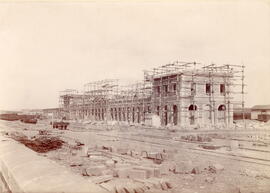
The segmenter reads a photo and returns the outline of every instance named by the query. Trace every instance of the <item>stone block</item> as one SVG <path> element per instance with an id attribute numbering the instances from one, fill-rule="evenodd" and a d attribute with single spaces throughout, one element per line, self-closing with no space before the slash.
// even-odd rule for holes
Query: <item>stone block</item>
<path id="1" fill-rule="evenodd" d="M 125 184 L 125 188 L 124 188 L 126 192 L 131 193 L 142 193 L 146 192 L 144 190 L 144 185 L 141 184 L 136 182 L 128 182 Z"/>
<path id="2" fill-rule="evenodd" d="M 126 185 L 125 183 L 124 189 L 126 193 L 136 193 L 134 188 L 135 188 L 133 184 L 127 183 Z"/>
<path id="3" fill-rule="evenodd" d="M 86 172 L 89 176 L 93 175 L 91 176 L 99 176 L 103 174 L 103 172 L 106 168 L 106 167 L 102 165 L 100 166 L 95 166 L 87 168 L 86 167 Z"/>
<path id="4" fill-rule="evenodd" d="M 140 156 L 139 152 L 133 150 L 129 150 L 131 151 L 128 151 L 128 155 L 132 156 L 133 157 L 139 158 Z"/>
<path id="5" fill-rule="evenodd" d="M 117 185 L 116 188 L 116 192 L 114 193 L 118 192 L 116 193 L 127 193 L 125 188 L 123 184 L 123 186 Z"/>
<path id="6" fill-rule="evenodd" d="M 161 177 L 161 173 L 159 168 L 154 168 L 154 177 L 160 178 Z"/>
<path id="7" fill-rule="evenodd" d="M 159 182 L 162 190 L 166 190 L 165 191 L 172 188 L 172 184 L 170 183 L 168 179 L 160 179 Z"/>
<path id="8" fill-rule="evenodd" d="M 154 159 L 162 159 L 162 157 L 161 153 L 155 152 L 150 152 L 149 151 L 148 156 L 147 158 Z"/>
<path id="9" fill-rule="evenodd" d="M 176 164 L 175 168 L 174 173 L 178 174 L 178 173 L 182 174 L 187 173 L 185 174 L 190 173 L 192 172 L 190 171 L 192 171 L 194 167 L 192 166 L 192 162 L 190 161 L 186 161 L 188 162 L 181 162 Z"/>
<path id="10" fill-rule="evenodd" d="M 147 172 L 144 170 L 131 169 L 130 171 L 129 169 L 129 175 L 128 173 L 129 178 L 134 179 L 146 179 L 147 177 Z"/>
<path id="11" fill-rule="evenodd" d="M 109 182 L 107 183 L 100 184 L 100 186 L 104 189 L 109 191 L 106 192 L 115 193 L 117 192 L 116 186 L 113 184 Z"/>
<path id="12" fill-rule="evenodd" d="M 197 166 L 193 168 L 191 172 L 193 174 L 199 174 L 203 171 L 200 169 L 201 168 Z"/>
<path id="13" fill-rule="evenodd" d="M 120 179 L 116 181 L 114 181 L 115 188 L 116 186 L 116 192 L 119 193 L 135 193 L 134 187 L 134 183 L 130 183 L 130 180 L 128 179 Z"/>
<path id="14" fill-rule="evenodd" d="M 212 176 L 208 177 L 205 179 L 205 182 L 212 183 L 215 181 L 215 177 L 210 177 Z"/>
<path id="15" fill-rule="evenodd" d="M 239 147 L 239 142 L 235 140 L 232 140 L 230 143 L 231 150 L 237 150 Z"/>
<path id="16" fill-rule="evenodd" d="M 103 144 L 102 149 L 102 150 L 106 150 L 107 151 L 112 152 L 112 147 L 108 146 L 104 146 Z"/>
<path id="17" fill-rule="evenodd" d="M 107 160 L 105 163 L 105 164 L 107 167 L 108 168 L 114 168 L 115 166 L 115 162 L 112 160 Z"/>
<path id="18" fill-rule="evenodd" d="M 85 168 L 84 167 L 81 171 L 81 175 L 84 176 L 89 176 L 87 173 Z"/>
<path id="19" fill-rule="evenodd" d="M 161 182 L 160 184 L 160 179 L 155 178 L 151 178 L 149 179 L 148 179 L 144 181 L 147 185 L 147 186 L 151 188 L 162 189 Z"/>
<path id="20" fill-rule="evenodd" d="M 185 175 L 184 174 L 183 179 L 189 181 L 193 181 L 194 179 L 194 175 L 192 174 L 190 175 Z"/>
<path id="21" fill-rule="evenodd" d="M 113 177 L 118 177 L 118 170 L 114 168 L 115 169 L 107 170 L 105 171 L 111 171 L 111 172 L 106 172 L 103 174 L 111 174 L 112 171 L 112 173 Z"/>
<path id="22" fill-rule="evenodd" d="M 134 189 L 135 191 L 135 193 L 144 193 L 145 191 L 143 188 L 139 187 L 138 187 Z"/>
<path id="23" fill-rule="evenodd" d="M 112 169 L 107 169 L 103 171 L 103 174 L 106 175 L 110 175 L 114 176 L 114 170 Z"/>
<path id="24" fill-rule="evenodd" d="M 91 156 L 90 159 L 91 161 L 96 162 L 105 163 L 107 159 L 103 156 Z"/>
<path id="25" fill-rule="evenodd" d="M 158 177 L 158 179 L 161 175 L 160 168 L 148 167 L 142 166 L 139 166 L 135 167 L 132 168 L 140 170 L 145 170 L 147 175 L 147 178 L 156 177 Z"/>
<path id="26" fill-rule="evenodd" d="M 128 148 L 117 148 L 117 153 L 121 154 L 122 155 L 127 155 L 128 151 Z"/>
<path id="27" fill-rule="evenodd" d="M 166 191 L 168 189 L 167 185 L 165 181 L 160 181 L 161 189 Z"/>
<path id="28" fill-rule="evenodd" d="M 171 152 L 165 152 L 167 153 L 162 153 L 162 155 L 163 159 L 168 160 L 173 160 L 175 156 L 175 153 Z"/>
<path id="29" fill-rule="evenodd" d="M 172 164 L 165 163 L 167 164 L 161 164 L 159 168 L 160 173 L 161 175 L 165 175 L 169 174 L 170 171 L 174 171 L 175 169 L 175 165 L 171 163 Z"/>
<path id="30" fill-rule="evenodd" d="M 116 153 L 117 152 L 117 148 L 116 148 L 113 146 L 112 145 L 110 150 L 112 153 Z"/>
<path id="31" fill-rule="evenodd" d="M 122 160 L 120 158 L 116 157 L 112 157 L 112 160 L 116 163 L 118 164 L 122 162 Z"/>
<path id="32" fill-rule="evenodd" d="M 97 184 L 98 184 L 102 183 L 107 182 L 113 179 L 113 176 L 111 175 L 106 175 L 102 176 L 99 176 L 93 179 L 91 179 L 91 181 Z"/>
<path id="33" fill-rule="evenodd" d="M 132 166 L 130 164 L 122 163 L 119 163 L 115 164 L 115 167 L 118 168 L 129 168 Z"/>
<path id="34" fill-rule="evenodd" d="M 141 151 L 141 155 L 143 158 L 147 158 L 147 153 L 148 155 L 147 151 Z"/>
<path id="35" fill-rule="evenodd" d="M 136 166 L 138 167 L 133 167 L 133 169 L 138 170 L 142 170 L 146 172 L 146 178 L 154 177 L 155 168 L 140 166 Z"/>
<path id="36" fill-rule="evenodd" d="M 102 156 L 103 155 L 102 152 L 94 151 L 88 151 L 87 154 L 89 157 L 94 156 Z"/>
<path id="37" fill-rule="evenodd" d="M 223 169 L 224 171 L 224 166 L 220 164 L 213 164 L 209 166 L 209 171 L 213 173 L 217 173 L 222 171 Z"/>
<path id="38" fill-rule="evenodd" d="M 116 170 L 117 172 L 117 176 L 120 178 L 128 178 L 129 176 L 129 172 L 130 168 L 120 168 Z"/>
<path id="39" fill-rule="evenodd" d="M 168 188 L 169 189 L 173 188 L 172 183 L 168 181 L 165 181 L 166 184 Z"/>

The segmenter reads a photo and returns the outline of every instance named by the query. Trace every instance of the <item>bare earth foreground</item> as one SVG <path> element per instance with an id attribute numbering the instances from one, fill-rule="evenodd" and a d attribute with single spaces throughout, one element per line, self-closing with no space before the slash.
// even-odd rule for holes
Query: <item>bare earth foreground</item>
<path id="1" fill-rule="evenodd" d="M 35 124 L 27 124 L 17 121 L 12 122 L 6 121 L 0 121 L 0 127 L 1 135 L 17 141 L 36 152 L 39 156 L 43 156 L 65 167 L 69 170 L 93 182 L 109 192 L 127 193 L 142 192 L 212 193 L 270 193 L 270 124 L 248 121 L 247 129 L 243 130 L 243 122 L 238 122 L 234 130 L 192 130 L 188 131 L 157 128 L 135 125 L 125 125 L 98 123 L 71 123 L 67 130 L 52 129 L 49 121 L 43 120 Z M 1 181 L 0 190 L 6 191 Z"/>

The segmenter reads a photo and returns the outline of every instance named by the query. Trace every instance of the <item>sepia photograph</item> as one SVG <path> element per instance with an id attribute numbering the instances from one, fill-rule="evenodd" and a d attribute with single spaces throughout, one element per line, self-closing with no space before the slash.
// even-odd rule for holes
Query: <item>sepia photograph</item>
<path id="1" fill-rule="evenodd" d="M 12 1 L 0 0 L 0 193 L 270 193 L 270 0 L 265 0 L 79 0 L 16 0 Z"/>

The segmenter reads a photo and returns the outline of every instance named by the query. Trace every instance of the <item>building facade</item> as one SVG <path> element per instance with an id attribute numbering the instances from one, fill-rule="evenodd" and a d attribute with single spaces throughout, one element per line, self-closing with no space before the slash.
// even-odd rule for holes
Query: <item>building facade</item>
<path id="1" fill-rule="evenodd" d="M 251 119 L 256 120 L 262 121 L 266 122 L 270 120 L 270 105 L 256 105 L 251 108 Z"/>
<path id="2" fill-rule="evenodd" d="M 158 117 L 162 126 L 170 125 L 181 126 L 228 125 L 229 126 L 233 121 L 233 107 L 237 105 L 244 106 L 244 101 L 235 101 L 234 97 L 237 93 L 243 94 L 243 80 L 241 77 L 244 67 L 240 66 L 223 65 L 223 66 L 212 65 L 199 67 L 197 63 L 183 63 L 178 62 L 162 66 L 149 71 L 145 71 L 143 81 L 132 85 L 120 86 L 117 80 L 105 80 L 84 84 L 84 92 L 79 92 L 75 90 L 66 90 L 60 93 L 60 107 L 62 110 L 62 115 L 69 119 L 80 119 L 96 121 L 113 121 L 133 123 L 137 123 L 152 124 L 153 116 Z M 240 85 L 240 91 L 234 88 Z M 238 80 L 241 84 L 235 84 Z"/>

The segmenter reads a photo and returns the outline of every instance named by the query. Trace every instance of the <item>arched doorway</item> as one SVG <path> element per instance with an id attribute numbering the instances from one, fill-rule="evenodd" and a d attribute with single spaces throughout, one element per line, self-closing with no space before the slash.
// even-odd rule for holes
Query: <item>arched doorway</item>
<path id="1" fill-rule="evenodd" d="M 160 106 L 157 106 L 157 114 L 159 117 L 160 113 Z"/>
<path id="2" fill-rule="evenodd" d="M 140 123 L 140 107 L 137 107 L 137 122 Z"/>
<path id="3" fill-rule="evenodd" d="M 135 120 L 135 108 L 133 106 L 132 111 L 132 121 L 134 124 Z"/>
<path id="4" fill-rule="evenodd" d="M 101 112 L 101 120 L 104 121 L 104 109 L 102 107 Z"/>
<path id="5" fill-rule="evenodd" d="M 177 125 L 178 117 L 178 109 L 177 105 L 173 105 L 173 124 L 176 125 Z"/>
<path id="6" fill-rule="evenodd" d="M 118 108 L 118 120 L 121 121 L 121 108 Z"/>
<path id="7" fill-rule="evenodd" d="M 117 108 L 115 108 L 115 120 L 117 121 L 118 120 L 117 115 Z"/>
<path id="8" fill-rule="evenodd" d="M 226 110 L 226 106 L 224 105 L 220 105 L 218 108 L 218 121 L 221 122 L 225 122 Z"/>
<path id="9" fill-rule="evenodd" d="M 168 123 L 168 109 L 166 104 L 164 107 L 164 125 L 166 126 Z"/>
<path id="10" fill-rule="evenodd" d="M 122 108 L 122 115 L 123 119 L 122 117 L 123 121 L 127 121 L 126 120 L 125 108 Z"/>
<path id="11" fill-rule="evenodd" d="M 130 122 L 130 109 L 131 108 L 127 107 L 127 121 Z"/>
<path id="12" fill-rule="evenodd" d="M 114 120 L 113 108 L 110 109 L 111 116 L 111 120 Z"/>
<path id="13" fill-rule="evenodd" d="M 193 105 L 190 105 L 188 109 L 189 111 L 189 113 L 190 125 L 194 125 L 195 123 L 195 119 L 197 108 L 197 106 L 192 104 Z"/>

